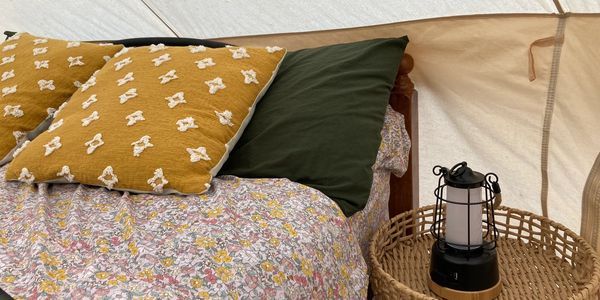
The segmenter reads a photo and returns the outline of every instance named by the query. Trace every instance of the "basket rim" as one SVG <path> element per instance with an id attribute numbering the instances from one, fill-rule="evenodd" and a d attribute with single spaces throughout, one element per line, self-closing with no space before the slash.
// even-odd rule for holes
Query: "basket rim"
<path id="1" fill-rule="evenodd" d="M 582 299 L 590 291 L 599 290 L 600 286 L 600 257 L 596 251 L 592 248 L 590 244 L 579 235 L 565 226 L 546 217 L 527 211 L 505 206 L 501 206 L 495 209 L 497 211 L 504 211 L 508 213 L 513 212 L 538 219 L 542 222 L 554 227 L 565 232 L 569 236 L 576 242 L 579 243 L 579 251 L 589 254 L 592 258 L 593 264 L 593 269 L 591 279 L 581 289 L 569 297 L 569 299 Z M 369 257 L 372 267 L 372 276 L 378 275 L 383 277 L 387 281 L 393 283 L 395 286 L 411 296 L 421 299 L 436 299 L 416 291 L 403 283 L 397 280 L 383 269 L 381 264 L 375 256 L 376 245 L 390 226 L 396 222 L 409 216 L 416 216 L 416 212 L 422 212 L 435 209 L 435 204 L 432 204 L 407 211 L 397 215 L 381 226 L 374 234 L 369 245 Z"/>

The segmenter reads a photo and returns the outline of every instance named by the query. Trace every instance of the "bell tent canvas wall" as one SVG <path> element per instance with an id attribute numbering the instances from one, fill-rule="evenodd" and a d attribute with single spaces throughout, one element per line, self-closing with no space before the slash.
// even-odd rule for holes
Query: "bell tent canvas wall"
<path id="1" fill-rule="evenodd" d="M 28 1 L 0 0 L 0 26 L 3 30 L 26 31 L 38 35 L 75 40 L 100 40 L 147 36 L 174 36 L 224 40 L 233 44 L 285 46 L 292 49 L 381 37 L 395 37 L 407 34 L 411 41 L 407 51 L 415 58 L 415 68 L 411 74 L 419 94 L 420 205 L 434 203 L 433 190 L 437 182 L 431 171 L 436 164 L 448 166 L 465 159 L 475 170 L 498 173 L 503 190 L 504 204 L 541 214 L 546 206 L 549 217 L 579 232 L 582 190 L 588 173 L 600 148 L 600 38 L 600 1 L 569 0 L 463 1 L 381 0 L 265 1 L 217 0 L 185 1 L 134 0 L 124 1 Z"/>

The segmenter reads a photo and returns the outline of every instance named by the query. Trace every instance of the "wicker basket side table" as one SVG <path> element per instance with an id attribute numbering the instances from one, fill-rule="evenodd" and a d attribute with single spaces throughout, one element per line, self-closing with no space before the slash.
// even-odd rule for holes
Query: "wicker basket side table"
<path id="1" fill-rule="evenodd" d="M 566 227 L 543 217 L 528 212 L 506 207 L 501 207 L 496 210 L 496 225 L 499 231 L 498 248 L 500 270 L 503 289 L 498 299 L 598 299 L 600 283 L 600 258 L 587 242 Z M 376 299 L 439 299 L 428 289 L 430 249 L 434 239 L 428 231 L 432 223 L 435 206 L 431 205 L 400 214 L 392 219 L 377 231 L 370 245 L 370 258 L 373 268 L 371 279 L 372 288 Z"/>

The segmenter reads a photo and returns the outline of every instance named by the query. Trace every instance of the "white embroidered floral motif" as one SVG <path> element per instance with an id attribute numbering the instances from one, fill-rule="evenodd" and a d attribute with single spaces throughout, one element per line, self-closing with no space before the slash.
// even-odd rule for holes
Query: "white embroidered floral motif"
<path id="1" fill-rule="evenodd" d="M 151 136 L 145 135 L 138 140 L 130 144 L 133 146 L 133 156 L 138 157 L 139 157 L 142 152 L 147 148 L 155 146 L 151 142 L 150 144 L 150 140 Z"/>
<path id="2" fill-rule="evenodd" d="M 55 111 L 53 115 L 53 117 L 55 117 L 67 106 L 68 102 L 66 101 L 62 103 Z"/>
<path id="3" fill-rule="evenodd" d="M 178 120 L 176 123 L 179 131 L 184 132 L 192 128 L 198 128 L 198 127 L 195 123 L 195 121 L 193 117 L 186 117 L 186 118 Z"/>
<path id="4" fill-rule="evenodd" d="M 18 180 L 19 180 L 28 184 L 32 184 L 34 182 L 35 178 L 33 174 L 26 168 L 22 168 L 21 172 L 18 178 Z"/>
<path id="5" fill-rule="evenodd" d="M 260 84 L 259 83 L 256 77 L 256 72 L 252 69 L 248 70 L 241 70 L 241 72 L 244 77 L 244 83 L 247 84 L 253 83 L 258 84 Z"/>
<path id="6" fill-rule="evenodd" d="M 117 80 L 117 85 L 120 86 L 121 86 L 129 82 L 134 80 L 133 73 L 134 72 L 129 72 L 122 78 Z"/>
<path id="7" fill-rule="evenodd" d="M 219 122 L 223 125 L 233 126 L 234 125 L 231 121 L 232 117 L 232 112 L 228 110 L 226 110 L 222 112 L 214 111 L 218 118 L 219 118 Z"/>
<path id="8" fill-rule="evenodd" d="M 47 109 L 47 113 L 49 117 L 53 117 L 55 112 L 56 112 L 56 109 L 51 107 L 48 107 Z"/>
<path id="9" fill-rule="evenodd" d="M 33 50 L 33 54 L 34 56 L 47 53 L 48 49 L 47 47 L 43 47 L 39 48 L 34 48 Z"/>
<path id="10" fill-rule="evenodd" d="M 126 58 L 115 63 L 114 62 L 115 70 L 115 71 L 119 71 L 120 70 L 125 66 L 131 63 L 132 63 L 132 61 L 131 57 L 128 57 Z"/>
<path id="11" fill-rule="evenodd" d="M 30 141 L 28 140 L 24 142 L 17 148 L 16 148 L 12 155 L 13 159 L 14 158 L 17 156 L 29 145 Z"/>
<path id="12" fill-rule="evenodd" d="M 12 133 L 16 141 L 16 143 L 17 145 L 26 139 L 27 136 L 25 132 L 21 131 L 13 131 Z"/>
<path id="13" fill-rule="evenodd" d="M 204 59 L 197 61 L 194 62 L 197 64 L 198 69 L 205 69 L 210 66 L 214 66 L 216 65 L 213 60 L 212 58 L 204 58 Z"/>
<path id="14" fill-rule="evenodd" d="M 164 185 L 168 184 L 169 181 L 164 177 L 162 168 L 159 168 L 154 171 L 154 176 L 151 178 L 147 180 L 147 183 L 152 186 L 154 191 L 158 193 L 162 193 Z"/>
<path id="15" fill-rule="evenodd" d="M 33 41 L 34 45 L 37 45 L 47 43 L 48 41 L 47 39 L 39 38 L 38 39 L 34 39 Z"/>
<path id="16" fill-rule="evenodd" d="M 127 121 L 127 126 L 131 126 L 137 123 L 137 122 L 145 120 L 144 116 L 142 111 L 139 110 L 125 117 L 128 122 Z"/>
<path id="17" fill-rule="evenodd" d="M 81 85 L 81 91 L 83 92 L 87 90 L 91 87 L 95 85 L 96 85 L 96 78 L 95 76 L 91 76 L 85 83 Z"/>
<path id="18" fill-rule="evenodd" d="M 274 46 L 272 47 L 268 46 L 266 47 L 265 47 L 268 53 L 273 53 L 279 51 L 284 49 L 278 46 Z"/>
<path id="19" fill-rule="evenodd" d="M 82 85 L 83 84 L 79 81 L 74 81 L 73 84 L 76 88 L 80 88 Z"/>
<path id="20" fill-rule="evenodd" d="M 60 148 L 62 145 L 60 142 L 60 138 L 59 136 L 55 136 L 51 141 L 44 145 L 45 150 L 45 154 L 43 155 L 47 156 L 51 154 L 56 150 Z"/>
<path id="21" fill-rule="evenodd" d="M 80 56 L 72 57 L 71 56 L 67 58 L 68 63 L 69 61 L 69 65 L 68 67 L 70 68 L 74 66 L 81 66 L 85 65 L 85 63 L 81 61 L 83 57 L 84 56 Z"/>
<path id="22" fill-rule="evenodd" d="M 3 57 L 1 62 L 0 65 L 3 65 L 14 62 L 15 60 L 15 56 L 13 53 L 13 55 L 5 57 Z"/>
<path id="23" fill-rule="evenodd" d="M 13 44 L 5 46 L 4 46 L 2 51 L 4 52 L 15 49 L 17 45 L 17 43 Z"/>
<path id="24" fill-rule="evenodd" d="M 69 43 L 68 41 L 66 48 L 80 47 L 78 46 L 80 46 L 80 42 L 78 41 L 70 41 Z"/>
<path id="25" fill-rule="evenodd" d="M 151 44 L 149 47 L 149 52 L 152 53 L 162 50 L 166 49 L 167 48 L 164 44 L 160 43 L 158 44 Z"/>
<path id="26" fill-rule="evenodd" d="M 61 170 L 61 171 L 56 174 L 57 176 L 61 176 L 65 178 L 68 182 L 73 182 L 74 178 L 74 176 L 75 175 L 71 174 L 70 168 L 68 165 L 64 165 Z"/>
<path id="27" fill-rule="evenodd" d="M 168 53 L 166 53 L 156 58 L 152 59 L 154 66 L 159 66 L 163 63 L 167 61 L 171 60 L 170 54 Z"/>
<path id="28" fill-rule="evenodd" d="M 16 93 L 17 89 L 17 85 L 13 85 L 15 86 L 6 87 L 2 88 L 1 93 L 2 91 L 2 97 L 4 97 L 10 94 Z"/>
<path id="29" fill-rule="evenodd" d="M 88 141 L 84 144 L 87 148 L 86 152 L 88 155 L 93 153 L 96 149 L 104 144 L 104 142 L 102 139 L 102 135 L 101 133 L 97 133 L 93 138 L 92 140 Z"/>
<path id="30" fill-rule="evenodd" d="M 5 117 L 10 115 L 11 116 L 18 118 L 23 116 L 24 114 L 24 112 L 20 109 L 21 105 L 6 105 L 4 108 L 4 115 Z"/>
<path id="31" fill-rule="evenodd" d="M 64 120 L 62 119 L 59 120 L 51 124 L 48 129 L 48 132 L 52 132 L 63 125 Z"/>
<path id="32" fill-rule="evenodd" d="M 17 33 L 18 34 L 14 34 L 13 36 L 7 38 L 6 41 L 10 41 L 17 40 L 21 38 L 21 34 Z"/>
<path id="33" fill-rule="evenodd" d="M 122 104 L 126 103 L 128 100 L 137 96 L 137 89 L 135 88 L 131 88 L 123 94 L 119 96 L 120 101 L 118 101 Z"/>
<path id="34" fill-rule="evenodd" d="M 39 61 L 34 61 L 35 69 L 41 69 L 43 68 L 48 69 L 49 67 L 49 60 L 43 60 Z"/>
<path id="35" fill-rule="evenodd" d="M 193 162 L 197 162 L 201 160 L 205 160 L 207 161 L 211 160 L 211 159 L 206 152 L 206 148 L 204 147 L 199 147 L 195 149 L 193 148 L 186 148 L 186 150 L 190 156 L 190 161 Z"/>
<path id="36" fill-rule="evenodd" d="M 232 57 L 235 59 L 238 59 L 249 58 L 250 56 L 247 52 L 246 48 L 242 47 L 235 49 L 230 49 L 228 50 L 232 53 Z"/>
<path id="37" fill-rule="evenodd" d="M 92 104 L 98 101 L 97 99 L 97 95 L 96 94 L 92 94 L 89 98 L 82 103 L 82 109 L 86 109 Z"/>
<path id="38" fill-rule="evenodd" d="M 205 84 L 208 85 L 210 94 L 214 94 L 219 90 L 226 88 L 226 86 L 223 82 L 222 78 L 218 77 L 217 77 L 212 80 L 206 81 L 205 80 Z"/>
<path id="39" fill-rule="evenodd" d="M 207 48 L 205 46 L 199 45 L 197 46 L 188 46 L 189 49 L 191 53 L 194 53 L 205 52 Z"/>
<path id="40" fill-rule="evenodd" d="M 104 57 L 103 55 L 103 59 L 106 63 L 107 62 L 111 60 L 111 56 L 105 55 Z"/>
<path id="41" fill-rule="evenodd" d="M 2 76 L 1 77 L 0 81 L 4 81 L 9 79 L 15 77 L 14 69 L 11 69 L 11 70 L 3 72 Z"/>
<path id="42" fill-rule="evenodd" d="M 102 46 L 111 46 L 115 44 L 108 42 L 104 43 L 100 43 L 97 45 Z"/>
<path id="43" fill-rule="evenodd" d="M 178 76 L 176 74 L 176 70 L 171 70 L 169 71 L 163 75 L 159 76 L 160 81 L 161 79 L 160 83 L 163 84 L 167 83 L 173 80 L 178 78 Z"/>
<path id="44" fill-rule="evenodd" d="M 109 190 L 113 188 L 116 183 L 118 183 L 118 177 L 114 174 L 112 166 L 107 166 L 103 171 L 101 175 L 97 179 L 104 183 Z"/>
<path id="45" fill-rule="evenodd" d="M 168 106 L 169 108 L 173 108 L 179 104 L 187 103 L 186 102 L 186 100 L 184 98 L 184 92 L 180 91 L 171 96 L 165 98 L 168 102 Z"/>
<path id="46" fill-rule="evenodd" d="M 115 54 L 114 53 L 114 57 L 118 57 L 128 52 L 129 50 L 129 48 L 122 48 L 120 51 Z"/>
<path id="47" fill-rule="evenodd" d="M 38 81 L 38 85 L 41 92 L 42 91 L 46 89 L 49 90 L 53 90 L 55 89 L 54 82 L 53 80 L 43 80 L 43 79 Z"/>
<path id="48" fill-rule="evenodd" d="M 97 111 L 93 111 L 88 117 L 81 119 L 82 125 L 83 127 L 87 127 L 92 122 L 99 119 L 99 115 Z"/>

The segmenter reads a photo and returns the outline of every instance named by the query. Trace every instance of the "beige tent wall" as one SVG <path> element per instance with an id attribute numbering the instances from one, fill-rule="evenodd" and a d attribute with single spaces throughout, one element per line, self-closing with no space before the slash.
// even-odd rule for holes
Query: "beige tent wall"
<path id="1" fill-rule="evenodd" d="M 409 35 L 411 40 L 408 50 L 415 59 L 415 69 L 411 74 L 419 93 L 420 185 L 421 205 L 433 203 L 433 190 L 437 182 L 430 171 L 435 164 L 449 165 L 466 159 L 476 170 L 495 172 L 500 176 L 505 204 L 541 214 L 540 194 L 541 178 L 540 164 L 543 122 L 548 92 L 554 46 L 533 47 L 537 80 L 529 82 L 528 56 L 530 44 L 539 39 L 555 35 L 559 20 L 558 16 L 516 15 L 510 16 L 479 16 L 446 18 L 341 30 L 261 36 L 228 38 L 222 40 L 235 44 L 267 45 L 276 44 L 294 49 L 370 38 Z M 558 79 L 557 102 L 551 130 L 550 161 L 550 217 L 579 232 L 581 197 L 585 176 L 593 162 L 593 154 L 600 148 L 598 144 L 600 128 L 598 121 L 600 86 L 594 74 L 600 56 L 598 42 L 593 40 L 594 31 L 588 29 L 600 22 L 598 16 L 571 16 L 567 23 L 566 38 Z"/>
<path id="2" fill-rule="evenodd" d="M 575 218 L 581 216 L 581 197 L 586 178 L 600 150 L 600 42 L 598 38 L 600 31 L 600 16 L 573 15 L 567 19 L 564 45 L 562 51 L 560 67 L 557 85 L 555 109 L 551 129 L 549 171 L 550 177 L 549 212 L 551 217 L 558 218 L 567 215 L 574 219 L 564 222 L 572 228 L 578 229 Z"/>

